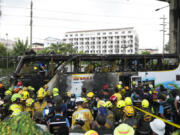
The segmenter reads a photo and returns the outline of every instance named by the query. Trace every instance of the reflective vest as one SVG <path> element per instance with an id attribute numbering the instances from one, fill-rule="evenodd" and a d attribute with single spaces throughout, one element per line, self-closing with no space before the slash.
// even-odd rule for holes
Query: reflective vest
<path id="1" fill-rule="evenodd" d="M 93 120 L 93 117 L 89 109 L 85 109 L 80 107 L 81 108 L 76 109 L 78 110 L 74 112 L 72 116 L 72 129 L 75 125 L 75 121 L 78 116 L 76 115 L 82 114 L 85 119 L 85 123 L 82 128 L 83 128 L 84 131 L 86 131 L 90 130 L 90 124 Z"/>

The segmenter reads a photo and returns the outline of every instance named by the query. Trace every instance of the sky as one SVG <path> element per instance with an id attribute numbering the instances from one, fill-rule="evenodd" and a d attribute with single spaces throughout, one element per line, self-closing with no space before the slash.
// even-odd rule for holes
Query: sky
<path id="1" fill-rule="evenodd" d="M 157 9 L 168 5 L 168 3 L 155 0 L 33 0 L 33 42 L 41 42 L 42 44 L 44 38 L 51 37 L 58 38 L 62 39 L 65 32 L 72 31 L 86 30 L 103 29 L 113 28 L 134 27 L 138 34 L 139 38 L 139 42 L 140 48 L 148 48 L 159 49 L 160 53 L 162 51 L 163 41 L 162 39 L 163 35 L 161 31 L 162 29 L 162 18 L 164 14 L 167 19 L 166 22 L 169 23 L 169 8 L 164 8 L 158 11 L 154 11 Z M 8 33 L 8 39 L 15 39 L 19 38 L 25 40 L 27 37 L 29 40 L 30 30 L 30 0 L 2 0 L 1 5 L 2 15 L 0 18 L 0 38 L 7 38 L 5 33 Z M 168 43 L 168 34 L 165 39 Z M 166 27 L 168 30 L 169 26 L 167 23 Z"/>

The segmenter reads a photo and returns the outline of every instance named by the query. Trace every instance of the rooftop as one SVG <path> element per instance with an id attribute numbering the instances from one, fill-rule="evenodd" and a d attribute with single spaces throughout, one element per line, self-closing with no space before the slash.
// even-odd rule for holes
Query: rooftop
<path id="1" fill-rule="evenodd" d="M 89 32 L 102 31 L 108 31 L 121 30 L 130 29 L 134 29 L 134 27 L 126 27 L 124 28 L 119 28 L 107 29 L 103 29 L 89 30 L 75 31 L 65 32 L 68 33 L 77 33 L 80 32 L 78 33 L 83 32 Z"/>

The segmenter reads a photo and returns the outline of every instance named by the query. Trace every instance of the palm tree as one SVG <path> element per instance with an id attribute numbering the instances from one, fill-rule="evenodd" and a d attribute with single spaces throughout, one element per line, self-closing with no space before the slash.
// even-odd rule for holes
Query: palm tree
<path id="1" fill-rule="evenodd" d="M 25 42 L 22 40 L 18 39 L 15 43 L 15 46 L 13 48 L 13 55 L 17 56 L 24 55 L 26 51 L 30 50 L 29 49 L 28 46 L 28 42 L 27 38 Z"/>

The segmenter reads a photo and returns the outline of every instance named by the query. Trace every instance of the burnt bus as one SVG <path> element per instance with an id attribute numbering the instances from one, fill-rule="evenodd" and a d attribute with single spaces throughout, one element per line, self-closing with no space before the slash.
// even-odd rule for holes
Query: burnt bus
<path id="1" fill-rule="evenodd" d="M 52 54 L 54 55 L 43 55 L 23 56 L 19 57 L 19 62 L 16 69 L 15 73 L 11 77 L 11 83 L 14 84 L 18 81 L 23 81 L 24 86 L 33 86 L 36 90 L 48 83 L 50 90 L 54 87 L 58 87 L 62 92 L 69 91 L 78 95 L 80 94 L 82 89 L 86 89 L 89 91 L 97 92 L 107 88 L 109 91 L 113 91 L 116 87 L 119 82 L 122 82 L 122 86 L 132 87 L 131 84 L 132 81 L 136 81 L 138 85 L 138 83 L 149 83 L 155 86 L 160 84 L 164 84 L 169 85 L 167 82 L 180 87 L 178 80 L 174 79 L 174 77 L 178 79 L 179 62 L 178 56 L 174 54 L 169 54 L 163 55 L 159 54 L 153 55 L 127 55 L 123 54 L 119 55 L 58 55 Z M 170 78 L 166 77 L 170 73 L 174 75 Z M 168 80 L 165 81 L 162 76 Z"/>

